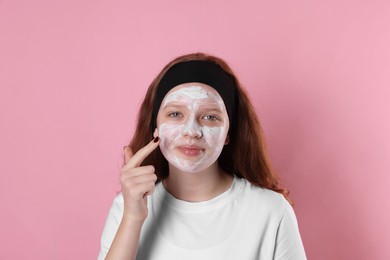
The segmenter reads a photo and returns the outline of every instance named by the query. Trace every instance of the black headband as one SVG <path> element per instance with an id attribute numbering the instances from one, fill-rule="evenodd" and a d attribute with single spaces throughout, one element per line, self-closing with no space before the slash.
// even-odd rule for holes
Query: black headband
<path id="1" fill-rule="evenodd" d="M 158 86 L 153 109 L 152 128 L 151 130 L 154 131 L 158 111 L 165 96 L 171 89 L 180 84 L 192 82 L 198 82 L 206 84 L 214 88 L 219 94 L 223 100 L 228 114 L 230 125 L 232 125 L 233 115 L 236 105 L 236 85 L 232 76 L 228 75 L 217 63 L 206 61 L 195 60 L 193 61 L 182 62 L 172 66 L 163 76 Z"/>

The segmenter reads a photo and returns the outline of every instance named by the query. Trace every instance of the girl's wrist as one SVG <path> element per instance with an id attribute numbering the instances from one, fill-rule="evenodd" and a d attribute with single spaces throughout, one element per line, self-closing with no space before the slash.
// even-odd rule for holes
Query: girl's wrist
<path id="1" fill-rule="evenodd" d="M 128 225 L 133 226 L 133 227 L 138 225 L 141 226 L 142 226 L 146 218 L 141 217 L 132 215 L 133 214 L 128 214 L 124 213 L 122 219 L 122 224 L 127 226 Z"/>

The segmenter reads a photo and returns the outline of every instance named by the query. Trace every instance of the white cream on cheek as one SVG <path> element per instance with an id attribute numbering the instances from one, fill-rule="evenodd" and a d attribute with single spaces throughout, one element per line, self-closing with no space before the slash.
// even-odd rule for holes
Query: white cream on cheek
<path id="1" fill-rule="evenodd" d="M 205 169 L 214 163 L 218 158 L 223 148 L 227 133 L 228 127 L 228 118 L 223 101 L 220 96 L 213 93 L 205 88 L 198 86 L 187 86 L 168 93 L 163 102 L 161 109 L 164 109 L 168 103 L 175 102 L 186 107 L 190 113 L 186 121 L 180 123 L 162 120 L 158 130 L 161 139 L 160 148 L 163 154 L 170 163 L 180 170 L 187 172 L 196 172 Z M 198 122 L 198 112 L 201 107 L 210 103 L 215 104 L 224 112 L 223 125 L 211 126 L 203 125 Z M 175 147 L 187 144 L 191 144 L 199 146 L 203 148 L 203 152 L 195 158 L 187 158 L 178 152 Z"/>

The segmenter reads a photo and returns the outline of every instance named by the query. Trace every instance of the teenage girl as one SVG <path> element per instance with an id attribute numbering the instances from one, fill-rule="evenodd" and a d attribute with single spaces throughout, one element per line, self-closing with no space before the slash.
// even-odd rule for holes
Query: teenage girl
<path id="1" fill-rule="evenodd" d="M 137 128 L 129 145 L 124 148 L 125 163 L 121 171 L 121 192 L 114 200 L 103 231 L 99 259 L 136 259 L 140 260 L 209 259 L 262 260 L 281 259 L 302 260 L 306 258 L 295 215 L 286 189 L 280 187 L 276 174 L 272 171 L 265 149 L 263 135 L 254 109 L 245 91 L 230 68 L 222 59 L 201 53 L 180 56 L 168 64 L 152 82 L 139 111 Z"/>

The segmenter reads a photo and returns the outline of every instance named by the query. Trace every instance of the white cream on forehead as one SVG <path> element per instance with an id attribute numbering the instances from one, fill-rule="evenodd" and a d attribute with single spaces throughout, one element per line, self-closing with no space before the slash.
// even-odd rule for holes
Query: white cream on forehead
<path id="1" fill-rule="evenodd" d="M 161 139 L 160 148 L 163 154 L 170 164 L 185 172 L 195 172 L 203 170 L 212 165 L 218 158 L 223 148 L 226 138 L 229 124 L 226 110 L 222 98 L 217 94 L 204 87 L 197 85 L 191 85 L 172 90 L 165 97 L 160 109 L 164 109 L 171 101 L 186 106 L 189 112 L 187 121 L 179 124 L 167 122 L 161 124 L 158 128 L 159 135 Z M 199 108 L 209 103 L 216 103 L 219 108 L 224 115 L 223 124 L 218 126 L 208 126 L 199 124 L 197 117 L 197 113 L 199 112 Z M 187 159 L 181 156 L 177 156 L 177 152 L 175 152 L 175 147 L 181 145 L 189 143 L 199 145 L 205 148 L 200 157 L 195 160 Z M 189 132 L 200 134 L 201 138 L 189 138 L 184 135 Z"/>
<path id="2" fill-rule="evenodd" d="M 224 106 L 223 100 L 221 98 L 218 94 L 213 93 L 213 92 L 199 86 L 193 85 L 191 85 L 186 87 L 180 88 L 178 89 L 168 93 L 166 97 L 165 97 L 162 105 L 163 109 L 169 102 L 176 101 L 188 101 L 193 102 L 191 101 L 198 100 L 211 98 L 213 99 L 217 102 L 219 106 Z"/>

